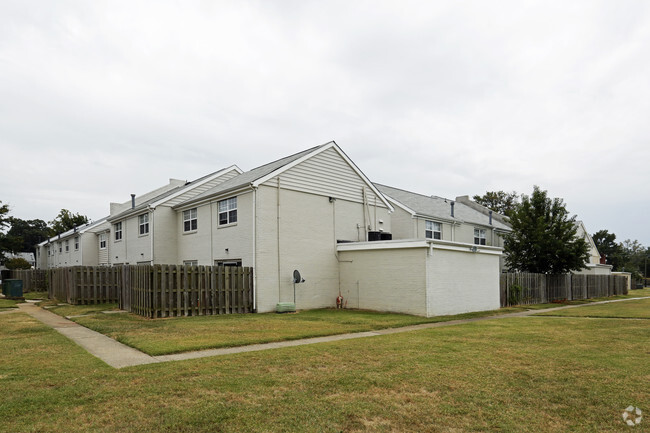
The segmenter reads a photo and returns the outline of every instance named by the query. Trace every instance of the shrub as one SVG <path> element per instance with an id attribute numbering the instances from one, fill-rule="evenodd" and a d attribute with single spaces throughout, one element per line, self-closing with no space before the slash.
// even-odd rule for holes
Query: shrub
<path id="1" fill-rule="evenodd" d="M 520 285 L 514 284 L 510 287 L 510 289 L 508 297 L 508 304 L 511 305 L 516 305 L 520 303 L 523 290 L 523 289 Z"/>
<path id="2" fill-rule="evenodd" d="M 20 269 L 31 269 L 31 266 L 29 262 L 23 258 L 14 258 L 7 260 L 4 264 L 6 268 L 11 270 Z"/>

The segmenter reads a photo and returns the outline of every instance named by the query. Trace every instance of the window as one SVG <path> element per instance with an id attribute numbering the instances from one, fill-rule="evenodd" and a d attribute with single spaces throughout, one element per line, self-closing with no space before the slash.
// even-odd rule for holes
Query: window
<path id="1" fill-rule="evenodd" d="M 150 214 L 146 213 L 145 214 L 139 215 L 138 219 L 139 221 L 139 233 L 140 235 L 144 235 L 149 233 L 149 215 Z"/>
<path id="2" fill-rule="evenodd" d="M 485 229 L 476 229 L 475 227 L 474 232 L 474 244 L 479 245 L 486 245 L 486 233 Z"/>
<path id="3" fill-rule="evenodd" d="M 79 236 L 76 236 L 74 239 L 74 247 L 75 251 L 78 251 L 79 249 Z"/>
<path id="4" fill-rule="evenodd" d="M 441 223 L 429 221 L 425 221 L 425 237 L 429 239 L 441 239 Z"/>
<path id="5" fill-rule="evenodd" d="M 61 242 L 58 242 L 59 255 L 60 254 L 62 253 L 62 246 Z"/>
<path id="6" fill-rule="evenodd" d="M 182 263 L 186 266 L 198 266 L 198 261 L 196 260 L 186 260 Z"/>
<path id="7" fill-rule="evenodd" d="M 122 240 L 122 222 L 119 222 L 115 224 L 114 225 L 115 241 L 119 241 Z"/>
<path id="8" fill-rule="evenodd" d="M 68 252 L 69 252 L 69 240 L 66 240 L 65 243 L 65 251 Z"/>
<path id="9" fill-rule="evenodd" d="M 183 225 L 184 223 L 183 231 L 186 232 L 193 231 L 197 230 L 197 207 L 189 210 L 183 211 Z"/>
<path id="10" fill-rule="evenodd" d="M 106 234 L 100 234 L 99 237 L 99 248 L 102 249 L 106 249 Z"/>
<path id="11" fill-rule="evenodd" d="M 218 202 L 218 215 L 219 221 L 218 225 L 222 225 L 231 224 L 237 222 L 237 199 L 238 198 L 234 197 L 229 199 L 223 200 Z"/>

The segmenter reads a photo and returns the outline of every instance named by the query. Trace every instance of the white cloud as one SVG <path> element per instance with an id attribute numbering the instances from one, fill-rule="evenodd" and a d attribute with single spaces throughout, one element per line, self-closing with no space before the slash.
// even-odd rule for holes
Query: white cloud
<path id="1" fill-rule="evenodd" d="M 247 169 L 334 138 L 372 180 L 424 193 L 452 197 L 498 189 L 530 193 L 535 184 L 565 199 L 571 212 L 579 212 L 590 230 L 607 229 L 650 245 L 649 234 L 635 209 L 648 209 L 649 159 L 650 60 L 645 52 L 650 33 L 650 14 L 645 2 L 490 2 L 474 1 L 457 3 L 395 2 L 74 2 L 4 2 L 0 8 L 0 145 L 3 157 L 15 162 L 0 180 L 0 200 L 11 203 L 16 217 L 52 219 L 62 206 L 98 218 L 108 212 L 108 203 L 158 187 L 172 177 L 192 179 L 233 163 Z"/>

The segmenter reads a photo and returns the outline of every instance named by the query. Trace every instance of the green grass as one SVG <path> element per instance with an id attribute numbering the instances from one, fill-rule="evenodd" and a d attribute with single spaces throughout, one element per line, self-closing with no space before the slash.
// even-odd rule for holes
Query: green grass
<path id="1" fill-rule="evenodd" d="M 0 311 L 5 311 L 10 309 L 17 308 L 17 304 L 25 301 L 19 300 L 15 300 L 0 298 Z M 47 292 L 27 292 L 29 293 L 24 293 L 24 297 L 26 300 L 47 299 Z"/>
<path id="2" fill-rule="evenodd" d="M 522 311 L 520 307 L 484 312 L 428 318 L 401 314 L 354 310 L 343 310 L 327 309 L 302 311 L 295 314 L 277 314 L 273 313 L 257 314 L 181 317 L 151 320 L 129 313 L 113 314 L 105 314 L 104 311 L 117 310 L 117 304 L 86 305 L 82 306 L 58 305 L 53 301 L 49 301 L 50 311 L 65 316 L 78 323 L 151 355 L 159 355 L 214 348 L 229 347 L 366 331 L 459 319 L 480 317 L 511 312 Z"/>
<path id="3" fill-rule="evenodd" d="M 117 304 L 84 305 L 78 306 L 65 304 L 59 306 L 57 301 L 51 300 L 41 304 L 51 306 L 50 310 L 62 316 L 69 316 L 76 322 L 153 356 L 199 350 L 256 344 L 398 327 L 427 323 L 483 317 L 521 311 L 558 307 L 564 304 L 545 304 L 510 307 L 497 310 L 428 318 L 400 314 L 353 310 L 339 310 L 329 309 L 302 311 L 296 314 L 259 314 L 183 317 L 150 320 L 133 314 L 104 314 L 103 311 L 117 310 Z M 636 291 L 631 295 L 601 299 L 610 299 L 642 296 L 644 291 Z M 569 302 L 574 303 L 595 302 L 593 300 Z M 649 288 L 646 295 L 650 296 Z"/>
<path id="4" fill-rule="evenodd" d="M 577 317 L 623 318 L 646 319 L 650 319 L 650 298 L 634 301 L 616 302 L 609 304 L 589 305 L 579 308 L 575 308 L 539 313 L 539 315 L 550 316 Z M 650 321 L 647 325 L 650 326 Z"/>
<path id="5" fill-rule="evenodd" d="M 201 432 L 300 431 L 311 432 L 406 431 L 453 432 L 476 431 L 525 432 L 602 432 L 629 431 L 621 419 L 622 410 L 631 404 L 648 412 L 650 371 L 649 355 L 650 329 L 646 320 L 624 320 L 542 317 L 511 318 L 355 340 L 113 370 L 81 348 L 23 313 L 0 316 L 0 390 L 0 431 L 39 432 Z M 646 418 L 641 426 L 629 430 L 649 431 Z"/>

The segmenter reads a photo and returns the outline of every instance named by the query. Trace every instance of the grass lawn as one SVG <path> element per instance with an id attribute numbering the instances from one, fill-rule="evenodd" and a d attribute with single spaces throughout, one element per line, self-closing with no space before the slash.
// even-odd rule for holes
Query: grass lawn
<path id="1" fill-rule="evenodd" d="M 636 301 L 617 302 L 610 304 L 589 305 L 579 308 L 577 308 L 539 313 L 539 315 L 552 316 L 589 317 L 612 318 L 627 318 L 650 319 L 650 298 Z M 650 328 L 650 321 L 648 324 Z"/>
<path id="2" fill-rule="evenodd" d="M 256 314 L 182 317 L 159 319 L 147 319 L 134 314 L 105 314 L 104 311 L 117 309 L 117 304 L 86 305 L 82 306 L 58 305 L 53 301 L 49 301 L 50 311 L 69 317 L 74 321 L 151 355 L 158 355 L 213 348 L 228 347 L 365 331 L 466 318 L 479 317 L 510 312 L 521 311 L 520 307 L 511 308 L 494 311 L 428 318 L 399 314 L 368 311 L 326 309 L 302 311 L 295 314 L 278 314 L 272 313 Z"/>
<path id="3" fill-rule="evenodd" d="M 13 300 L 2 298 L 0 298 L 0 311 L 16 308 L 18 303 L 21 303 L 25 301 L 19 300 Z M 32 300 L 39 299 L 47 299 L 48 295 L 47 292 L 29 292 L 24 294 L 24 298 Z"/>
<path id="4" fill-rule="evenodd" d="M 57 301 L 46 301 L 40 305 L 48 305 L 50 310 L 62 316 L 70 316 L 73 321 L 154 356 L 189 351 L 263 343 L 373 330 L 427 323 L 488 316 L 527 310 L 558 307 L 565 304 L 545 304 L 511 307 L 490 311 L 428 318 L 399 314 L 352 310 L 336 310 L 330 309 L 302 311 L 296 314 L 258 314 L 182 317 L 150 320 L 133 314 L 104 314 L 103 311 L 118 309 L 116 304 L 84 305 L 58 305 Z M 634 291 L 629 295 L 610 298 L 600 298 L 596 300 L 650 296 L 650 289 Z M 568 302 L 568 304 L 594 302 L 594 300 Z"/>
<path id="5" fill-rule="evenodd" d="M 620 414 L 630 404 L 650 413 L 650 365 L 649 361 L 650 327 L 646 320 L 625 320 L 543 317 L 509 318 L 370 338 L 113 370 L 50 328 L 21 313 L 0 316 L 0 390 L 0 431 L 23 432 L 157 432 L 161 431 L 182 432 L 303 431 L 309 432 L 372 431 L 462 432 L 467 431 L 534 432 L 576 431 L 581 432 L 628 431 Z M 630 431 L 649 431 L 647 420 Z M 618 308 L 633 305 L 633 301 L 606 305 Z"/>

